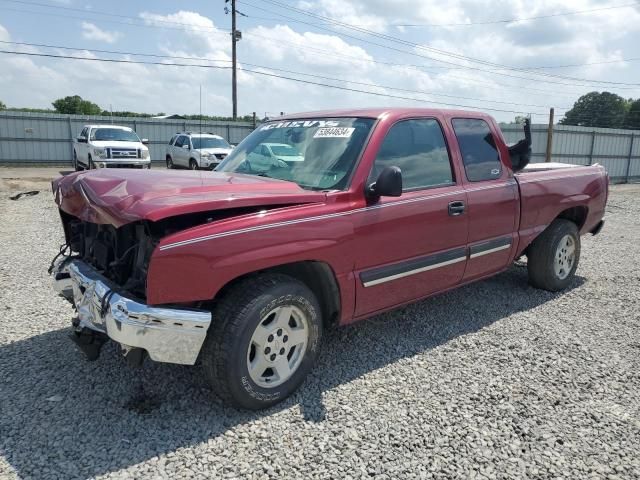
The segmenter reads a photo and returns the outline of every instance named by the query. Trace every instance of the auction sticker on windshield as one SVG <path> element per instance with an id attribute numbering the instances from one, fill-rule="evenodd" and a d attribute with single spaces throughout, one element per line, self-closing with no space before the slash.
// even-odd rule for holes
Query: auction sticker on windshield
<path id="1" fill-rule="evenodd" d="M 350 138 L 356 128 L 350 127 L 326 127 L 324 128 L 319 128 L 314 135 L 314 138 Z"/>

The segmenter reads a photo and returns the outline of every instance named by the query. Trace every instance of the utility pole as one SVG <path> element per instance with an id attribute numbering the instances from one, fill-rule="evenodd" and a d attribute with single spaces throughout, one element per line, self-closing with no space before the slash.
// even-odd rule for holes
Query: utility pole
<path id="1" fill-rule="evenodd" d="M 551 108 L 549 115 L 549 122 L 547 136 L 547 141 L 545 161 L 547 163 L 551 162 L 552 150 L 553 133 L 554 123 L 554 108 Z"/>
<path id="2" fill-rule="evenodd" d="M 237 120 L 237 65 L 236 44 L 242 37 L 241 32 L 236 29 L 236 0 L 225 0 L 225 3 L 231 2 L 232 30 L 231 29 L 232 45 L 232 100 L 233 110 L 232 117 L 234 121 Z M 228 13 L 226 6 L 224 11 Z"/>

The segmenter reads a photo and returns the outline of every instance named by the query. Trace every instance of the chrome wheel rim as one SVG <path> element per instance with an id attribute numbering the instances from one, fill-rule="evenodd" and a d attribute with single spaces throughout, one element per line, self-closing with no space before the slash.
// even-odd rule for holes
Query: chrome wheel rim
<path id="1" fill-rule="evenodd" d="M 250 376 L 254 383 L 263 388 L 272 388 L 280 385 L 290 379 L 299 367 L 305 355 L 309 334 L 309 325 L 305 314 L 298 307 L 291 305 L 284 305 L 274 309 L 264 316 L 253 333 L 247 352 L 247 366 Z"/>
<path id="2" fill-rule="evenodd" d="M 554 263 L 554 268 L 556 276 L 560 279 L 563 280 L 567 278 L 572 270 L 575 263 L 575 251 L 576 243 L 574 239 L 571 235 L 565 235 L 560 241 L 555 254 Z"/>

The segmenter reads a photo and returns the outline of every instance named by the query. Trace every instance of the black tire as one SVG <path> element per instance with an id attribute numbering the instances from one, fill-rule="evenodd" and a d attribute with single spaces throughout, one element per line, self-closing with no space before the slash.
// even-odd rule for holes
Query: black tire
<path id="1" fill-rule="evenodd" d="M 174 164 L 173 164 L 171 156 L 167 155 L 166 158 L 166 165 L 167 169 L 172 169 L 174 168 Z"/>
<path id="2" fill-rule="evenodd" d="M 321 311 L 316 297 L 305 284 L 289 276 L 280 274 L 260 274 L 240 282 L 233 286 L 218 303 L 213 312 L 213 321 L 202 349 L 202 362 L 206 377 L 219 397 L 234 407 L 255 410 L 266 408 L 282 401 L 290 395 L 298 388 L 314 365 L 318 355 L 322 336 L 322 324 Z M 248 362 L 253 351 L 252 336 L 260 324 L 265 325 L 265 317 L 276 308 L 294 306 L 306 316 L 308 335 L 302 358 L 290 377 L 281 384 L 266 388 L 255 383 L 249 372 Z M 286 335 L 281 339 L 286 341 Z M 285 354 L 288 360 L 290 354 Z"/>
<path id="3" fill-rule="evenodd" d="M 578 229 L 575 223 L 564 219 L 556 219 L 551 225 L 535 239 L 529 247 L 527 254 L 528 262 L 527 262 L 529 281 L 532 286 L 554 292 L 563 290 L 569 286 L 573 280 L 580 259 L 580 238 Z M 573 240 L 574 252 L 573 261 L 568 264 L 560 244 L 568 236 Z M 555 268 L 557 257 L 564 265 L 571 267 L 562 269 L 563 275 L 558 275 Z"/>
<path id="4" fill-rule="evenodd" d="M 96 167 L 93 161 L 92 160 L 91 155 L 88 155 L 88 164 L 87 168 L 90 170 L 96 169 Z"/>
<path id="5" fill-rule="evenodd" d="M 80 171 L 85 169 L 79 165 L 81 164 L 79 164 L 76 151 L 74 149 L 73 154 L 73 158 L 72 162 L 75 172 Z"/>
<path id="6" fill-rule="evenodd" d="M 196 160 L 192 158 L 192 159 L 189 160 L 189 168 L 192 170 L 198 170 L 198 164 Z"/>

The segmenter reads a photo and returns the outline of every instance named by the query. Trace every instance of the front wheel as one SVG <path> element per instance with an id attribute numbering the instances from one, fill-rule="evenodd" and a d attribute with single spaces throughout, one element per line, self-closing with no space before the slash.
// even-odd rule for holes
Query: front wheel
<path id="1" fill-rule="evenodd" d="M 96 169 L 96 167 L 91 157 L 91 155 L 89 155 L 88 158 L 88 169 L 91 170 Z"/>
<path id="2" fill-rule="evenodd" d="M 189 162 L 189 168 L 192 170 L 198 170 L 198 164 L 195 159 L 191 159 Z"/>
<path id="3" fill-rule="evenodd" d="M 171 156 L 167 155 L 166 158 L 166 168 L 169 169 L 173 169 L 174 167 L 174 165 Z"/>
<path id="4" fill-rule="evenodd" d="M 213 313 L 214 321 L 207 336 L 202 353 L 204 371 L 214 390 L 223 400 L 236 407 L 256 410 L 268 407 L 285 399 L 297 389 L 312 368 L 318 355 L 322 334 L 322 320 L 319 305 L 315 296 L 305 284 L 291 277 L 280 274 L 261 274 L 236 284 L 218 304 Z"/>
<path id="5" fill-rule="evenodd" d="M 559 291 L 568 287 L 572 281 L 579 262 L 581 248 L 579 232 L 575 223 L 564 219 L 557 219 L 541 234 L 530 245 L 527 253 L 529 281 L 535 287 L 550 291 Z"/>
<path id="6" fill-rule="evenodd" d="M 85 169 L 81 167 L 78 161 L 77 154 L 75 150 L 73 152 L 73 161 L 72 161 L 75 172 L 80 171 Z"/>

